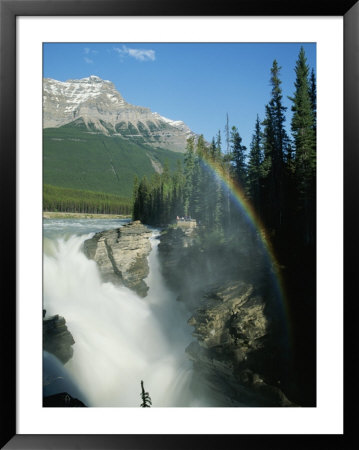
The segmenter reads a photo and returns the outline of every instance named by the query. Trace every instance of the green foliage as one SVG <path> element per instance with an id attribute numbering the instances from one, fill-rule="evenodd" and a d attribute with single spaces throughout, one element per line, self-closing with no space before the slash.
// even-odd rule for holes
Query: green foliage
<path id="1" fill-rule="evenodd" d="M 73 189 L 63 188 L 48 185 L 44 185 L 43 190 L 43 211 L 50 211 L 72 212 L 87 213 L 110 214 L 122 214 L 127 215 L 132 213 L 132 203 L 130 199 L 124 198 L 110 194 Z"/>
<path id="2" fill-rule="evenodd" d="M 236 183 L 243 188 L 246 182 L 247 170 L 245 159 L 246 147 L 242 143 L 242 139 L 238 131 L 237 127 L 233 126 L 230 133 L 230 137 L 232 161 L 233 172 Z"/>
<path id="3" fill-rule="evenodd" d="M 170 170 L 175 170 L 178 159 L 183 162 L 183 154 L 163 149 L 156 149 L 146 145 L 133 142 L 117 136 L 106 136 L 97 132 L 90 133 L 81 120 L 56 129 L 45 129 L 43 133 L 43 165 L 44 183 L 55 186 L 119 195 L 130 199 L 132 195 L 134 175 L 141 179 L 145 174 L 149 178 L 155 171 L 153 163 L 163 167 L 166 161 Z"/>
<path id="4" fill-rule="evenodd" d="M 192 137 L 187 142 L 183 169 L 177 169 L 176 176 L 166 168 L 162 174 L 148 180 L 143 178 L 137 188 L 134 206 L 134 217 L 152 225 L 163 225 L 174 223 L 176 216 L 186 215 L 196 220 L 198 229 L 207 237 L 215 235 L 218 243 L 233 242 L 233 238 L 238 239 L 237 230 L 241 229 L 241 239 L 245 239 L 248 228 L 246 223 L 247 219 L 230 192 L 240 187 L 242 192 L 252 204 L 267 230 L 267 235 L 278 247 L 285 246 L 292 229 L 296 229 L 296 241 L 304 243 L 308 226 L 315 233 L 312 217 L 314 213 L 313 190 L 315 175 L 315 119 L 316 91 L 314 74 L 309 84 L 308 69 L 305 64 L 304 52 L 301 51 L 296 67 L 297 79 L 295 87 L 292 126 L 293 140 L 290 140 L 285 128 L 286 112 L 283 102 L 279 65 L 275 59 L 270 71 L 270 82 L 271 86 L 270 99 L 265 108 L 265 118 L 261 125 L 258 115 L 248 157 L 237 126 L 229 128 L 228 115 L 226 126 L 226 139 L 230 145 L 229 152 L 222 153 L 222 139 L 220 130 L 208 145 L 201 135 L 197 141 Z M 298 211 L 306 212 L 303 217 L 309 218 L 305 227 L 302 220 L 295 219 Z M 310 148 L 310 163 L 303 164 L 303 160 L 308 161 L 306 148 Z M 298 228 L 297 223 L 304 226 Z"/>
<path id="5" fill-rule="evenodd" d="M 184 164 L 185 168 L 184 171 L 184 187 L 183 185 L 184 193 L 184 211 L 186 215 L 189 213 L 189 205 L 192 194 L 193 187 L 192 180 L 194 169 L 195 164 L 194 147 L 194 138 L 192 137 L 187 140 L 186 153 L 185 151 Z"/>
<path id="6" fill-rule="evenodd" d="M 313 79 L 311 87 L 308 77 L 309 73 L 309 68 L 306 63 L 306 59 L 303 46 L 300 51 L 299 57 L 295 68 L 296 76 L 295 86 L 296 90 L 293 98 L 290 97 L 293 103 L 292 107 L 293 115 L 291 125 L 296 152 L 295 153 L 295 160 L 296 172 L 303 183 L 307 182 L 307 177 L 311 178 L 316 166 L 316 158 L 315 125 L 314 114 L 316 102 L 315 101 L 315 84 L 313 87 Z M 302 188 L 306 189 L 306 185 Z"/>
<path id="7" fill-rule="evenodd" d="M 184 157 L 184 167 L 179 167 L 174 175 L 167 170 L 148 181 L 144 178 L 135 187 L 135 218 L 152 225 L 174 224 L 166 229 L 173 242 L 180 239 L 184 232 L 175 222 L 176 216 L 188 215 L 197 221 L 196 231 L 191 235 L 191 243 L 180 249 L 175 246 L 178 263 L 175 268 L 176 276 L 169 275 L 172 288 L 180 291 L 184 299 L 193 295 L 192 288 L 200 296 L 210 283 L 231 279 L 248 281 L 257 286 L 263 283 L 262 288 L 267 292 L 267 275 L 260 269 L 261 263 L 267 256 L 263 245 L 258 245 L 264 238 L 272 248 L 278 259 L 277 269 L 284 267 L 285 287 L 291 290 L 293 312 L 299 312 L 298 329 L 300 334 L 307 325 L 309 313 L 301 306 L 304 302 L 315 317 L 315 226 L 316 142 L 316 90 L 314 72 L 309 80 L 304 51 L 301 49 L 295 70 L 297 77 L 294 88 L 291 129 L 290 137 L 285 130 L 286 110 L 283 103 L 279 64 L 274 60 L 270 75 L 271 90 L 269 101 L 265 107 L 265 115 L 262 125 L 257 115 L 248 157 L 237 127 L 233 126 L 229 135 L 228 115 L 225 131 L 226 142 L 230 144 L 229 152 L 222 153 L 220 131 L 209 145 L 202 137 L 189 139 Z M 253 224 L 243 208 L 246 200 L 251 203 L 259 220 L 264 226 L 253 232 Z M 171 245 L 166 244 L 166 235 L 164 232 L 161 248 L 164 255 L 171 250 Z M 233 195 L 238 193 L 238 186 L 241 187 L 241 206 Z M 188 289 L 184 279 L 192 280 Z"/>
<path id="8" fill-rule="evenodd" d="M 257 117 L 255 127 L 255 131 L 252 137 L 250 148 L 250 152 L 248 164 L 247 186 L 249 198 L 251 199 L 256 210 L 259 211 L 260 207 L 260 187 L 262 170 L 261 168 L 263 160 L 262 139 L 261 127 L 260 122 L 258 114 Z"/>
<path id="9" fill-rule="evenodd" d="M 314 130 L 316 130 L 316 112 L 317 106 L 316 95 L 317 97 L 316 88 L 316 79 L 313 68 L 311 72 L 310 86 L 310 90 L 309 95 L 310 95 L 311 105 L 313 117 L 314 126 Z"/>
<path id="10" fill-rule="evenodd" d="M 293 163 L 294 174 L 296 185 L 296 202 L 297 206 L 296 215 L 301 218 L 295 223 L 305 229 L 305 240 L 306 244 L 313 244 L 315 239 L 315 197 L 316 191 L 315 187 L 316 181 L 316 88 L 314 72 L 312 72 L 309 80 L 309 68 L 307 64 L 304 50 L 302 46 L 299 54 L 295 69 L 296 76 L 294 96 L 289 98 L 293 103 L 292 108 L 293 114 L 291 125 L 295 150 L 295 155 Z"/>
<path id="11" fill-rule="evenodd" d="M 144 385 L 143 381 L 141 379 L 141 393 L 140 395 L 142 400 L 141 407 L 151 407 L 152 403 L 152 401 L 150 397 L 148 392 L 145 392 Z"/>
<path id="12" fill-rule="evenodd" d="M 281 68 L 275 59 L 272 66 L 270 82 L 272 87 L 270 100 L 266 107 L 266 115 L 263 123 L 264 127 L 263 137 L 264 159 L 262 169 L 262 204 L 267 224 L 276 233 L 280 232 L 283 223 L 284 205 L 284 187 L 283 183 L 284 175 L 284 157 L 289 140 L 285 130 L 285 112 L 287 108 L 282 105 L 282 96 L 281 81 L 279 77 Z"/>

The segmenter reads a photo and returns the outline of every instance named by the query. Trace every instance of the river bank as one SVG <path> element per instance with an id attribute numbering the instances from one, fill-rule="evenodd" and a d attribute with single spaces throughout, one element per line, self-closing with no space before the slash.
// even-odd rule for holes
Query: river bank
<path id="1" fill-rule="evenodd" d="M 46 219 L 125 219 L 132 217 L 129 215 L 104 214 L 82 213 L 60 212 L 55 212 L 47 211 L 43 213 L 43 218 Z"/>

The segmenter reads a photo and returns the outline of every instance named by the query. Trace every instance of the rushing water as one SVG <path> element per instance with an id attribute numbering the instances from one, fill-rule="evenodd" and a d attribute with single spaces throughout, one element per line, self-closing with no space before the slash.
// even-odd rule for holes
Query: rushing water
<path id="1" fill-rule="evenodd" d="M 154 230 L 151 239 L 152 249 L 148 259 L 150 270 L 147 280 L 149 291 L 147 297 L 141 298 L 125 287 L 102 282 L 95 262 L 86 258 L 82 250 L 84 241 L 98 231 L 115 228 L 124 224 L 126 220 L 77 220 L 73 219 L 59 220 L 44 220 L 44 249 L 43 272 L 44 277 L 43 300 L 47 316 L 55 314 L 65 317 L 68 328 L 75 340 L 73 357 L 65 366 L 72 376 L 74 381 L 83 393 L 88 406 L 127 406 L 138 407 L 141 402 L 140 394 L 141 390 L 140 381 L 144 380 L 145 389 L 150 393 L 153 406 L 207 406 L 203 399 L 195 398 L 190 388 L 192 369 L 184 348 L 192 341 L 191 328 L 187 325 L 188 313 L 183 305 L 175 300 L 174 294 L 166 288 L 161 275 L 158 258 L 158 230 Z"/>

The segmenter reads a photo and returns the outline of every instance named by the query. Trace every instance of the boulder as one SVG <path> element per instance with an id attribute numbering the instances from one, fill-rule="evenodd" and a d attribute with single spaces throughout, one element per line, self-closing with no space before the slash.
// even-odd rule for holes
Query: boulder
<path id="1" fill-rule="evenodd" d="M 58 315 L 51 316 L 46 318 L 44 310 L 43 317 L 43 350 L 55 355 L 63 364 L 70 360 L 73 355 L 73 350 L 72 346 L 75 342 L 72 335 L 67 328 L 65 318 Z"/>
<path id="2" fill-rule="evenodd" d="M 149 239 L 152 235 L 151 231 L 139 221 L 134 221 L 119 228 L 97 233 L 91 238 L 84 242 L 84 251 L 88 258 L 93 260 L 97 263 L 102 277 L 104 281 L 109 281 L 115 284 L 123 285 L 133 290 L 139 295 L 143 297 L 147 295 L 148 287 L 144 281 L 149 272 L 149 268 L 147 258 L 151 249 L 151 245 Z"/>
<path id="3" fill-rule="evenodd" d="M 207 385 L 210 390 L 220 392 L 223 396 L 246 406 L 294 406 L 280 389 L 280 376 L 276 369 L 276 364 L 280 358 L 280 350 L 276 345 L 276 339 L 273 335 L 272 324 L 265 312 L 265 301 L 260 295 L 255 295 L 252 286 L 240 281 L 227 283 L 215 290 L 208 292 L 202 299 L 201 304 L 189 320 L 189 324 L 194 327 L 193 335 L 197 340 L 189 345 L 186 350 L 193 363 L 197 378 Z"/>

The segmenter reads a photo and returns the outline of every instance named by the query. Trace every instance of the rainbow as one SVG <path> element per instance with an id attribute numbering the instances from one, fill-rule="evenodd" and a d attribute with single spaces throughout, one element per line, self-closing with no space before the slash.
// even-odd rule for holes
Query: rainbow
<path id="1" fill-rule="evenodd" d="M 257 233 L 260 238 L 261 245 L 263 246 L 264 252 L 267 258 L 267 261 L 273 275 L 273 284 L 276 292 L 275 293 L 281 304 L 285 318 L 285 325 L 288 338 L 290 337 L 289 334 L 288 325 L 290 321 L 289 309 L 286 300 L 283 278 L 281 274 L 280 266 L 269 238 L 266 230 L 258 215 L 251 204 L 248 200 L 242 188 L 232 180 L 222 166 L 211 159 L 203 155 L 201 159 L 207 169 L 211 171 L 224 188 L 229 194 L 235 205 L 243 212 L 246 219 L 253 231 Z"/>

